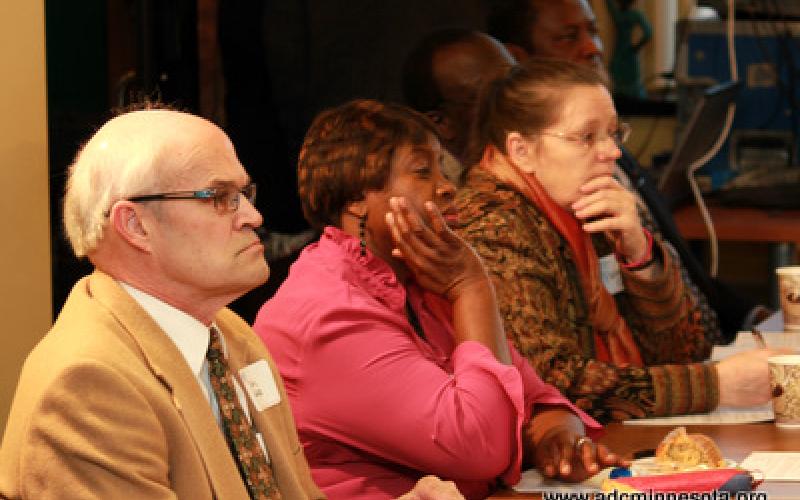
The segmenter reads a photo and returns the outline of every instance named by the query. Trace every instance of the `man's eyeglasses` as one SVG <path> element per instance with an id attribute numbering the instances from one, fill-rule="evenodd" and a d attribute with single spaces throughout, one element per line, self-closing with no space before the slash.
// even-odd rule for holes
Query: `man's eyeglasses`
<path id="1" fill-rule="evenodd" d="M 587 151 L 591 150 L 598 144 L 609 138 L 619 147 L 626 142 L 630 135 L 632 129 L 628 123 L 620 123 L 615 130 L 605 133 L 597 131 L 590 131 L 579 133 L 549 132 L 541 132 L 540 135 L 556 137 L 573 143 Z"/>
<path id="2" fill-rule="evenodd" d="M 135 202 L 152 201 L 175 200 L 189 200 L 193 199 L 204 200 L 211 200 L 216 210 L 220 213 L 227 213 L 237 211 L 240 205 L 242 197 L 246 198 L 252 206 L 254 205 L 256 194 L 256 183 L 250 183 L 238 190 L 225 187 L 213 187 L 195 191 L 190 190 L 135 196 L 127 198 L 130 201 Z"/>

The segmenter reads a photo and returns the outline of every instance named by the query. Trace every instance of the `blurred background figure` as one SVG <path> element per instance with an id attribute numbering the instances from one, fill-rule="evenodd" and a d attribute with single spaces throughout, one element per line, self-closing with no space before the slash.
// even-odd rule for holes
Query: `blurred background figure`
<path id="1" fill-rule="evenodd" d="M 480 90 L 485 83 L 502 74 L 516 62 L 505 47 L 495 39 L 479 31 L 463 28 L 448 28 L 431 32 L 416 44 L 403 64 L 402 85 L 405 102 L 411 107 L 429 117 L 435 125 L 441 137 L 443 145 L 456 161 L 448 157 L 444 166 L 446 175 L 457 184 L 461 182 L 462 164 L 467 163 L 469 135 L 475 120 L 474 114 Z"/>
<path id="2" fill-rule="evenodd" d="M 647 94 L 641 78 L 639 59 L 639 51 L 651 40 L 652 30 L 648 21 L 644 14 L 633 7 L 634 0 L 606 0 L 606 4 L 616 30 L 616 36 L 610 64 L 610 71 L 612 78 L 612 86 L 613 92 L 631 97 L 646 98 Z"/>

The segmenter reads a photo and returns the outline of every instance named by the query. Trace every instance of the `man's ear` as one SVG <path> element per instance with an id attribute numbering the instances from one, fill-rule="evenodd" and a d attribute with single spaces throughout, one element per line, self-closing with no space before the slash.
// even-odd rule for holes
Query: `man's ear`
<path id="1" fill-rule="evenodd" d="M 528 53 L 525 49 L 518 45 L 513 43 L 504 43 L 504 45 L 508 51 L 514 58 L 518 63 L 521 63 L 530 57 Z"/>
<path id="2" fill-rule="evenodd" d="M 450 118 L 440 111 L 427 111 L 425 114 L 434 124 L 442 139 L 447 141 L 455 139 L 456 132 L 454 127 Z"/>
<path id="3" fill-rule="evenodd" d="M 134 203 L 126 200 L 121 200 L 114 204 L 110 210 L 109 214 L 110 224 L 115 232 L 124 240 L 134 247 L 144 251 L 149 251 L 150 247 L 149 235 L 145 225 L 142 220 L 140 211 L 141 207 Z"/>

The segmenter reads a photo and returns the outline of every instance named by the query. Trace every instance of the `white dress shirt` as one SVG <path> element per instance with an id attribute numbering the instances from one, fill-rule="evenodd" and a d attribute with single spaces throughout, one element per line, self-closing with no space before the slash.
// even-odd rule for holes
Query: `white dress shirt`
<path id="1" fill-rule="evenodd" d="M 217 326 L 212 324 L 207 326 L 188 314 L 124 282 L 119 282 L 122 287 L 136 300 L 173 342 L 181 353 L 198 382 L 206 398 L 210 404 L 218 425 L 222 429 L 219 407 L 216 396 L 211 386 L 208 363 L 206 356 L 210 341 L 210 326 Z M 233 380 L 234 387 L 241 406 L 248 420 L 252 423 L 246 396 L 238 381 L 234 375 Z M 269 456 L 260 433 L 255 434 L 269 461 Z M 219 335 L 224 355 L 227 359 L 227 353 L 224 335 Z"/>

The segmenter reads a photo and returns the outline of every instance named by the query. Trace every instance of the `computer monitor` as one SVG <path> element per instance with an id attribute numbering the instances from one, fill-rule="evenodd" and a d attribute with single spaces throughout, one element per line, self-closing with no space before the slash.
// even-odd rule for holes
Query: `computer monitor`
<path id="1" fill-rule="evenodd" d="M 691 192 L 687 177 L 687 171 L 693 162 L 697 161 L 713 147 L 724 127 L 729 107 L 735 100 L 740 86 L 739 82 L 727 82 L 707 88 L 698 101 L 685 126 L 679 135 L 672 155 L 659 180 L 658 187 L 670 206 L 675 206 L 688 198 Z"/>

